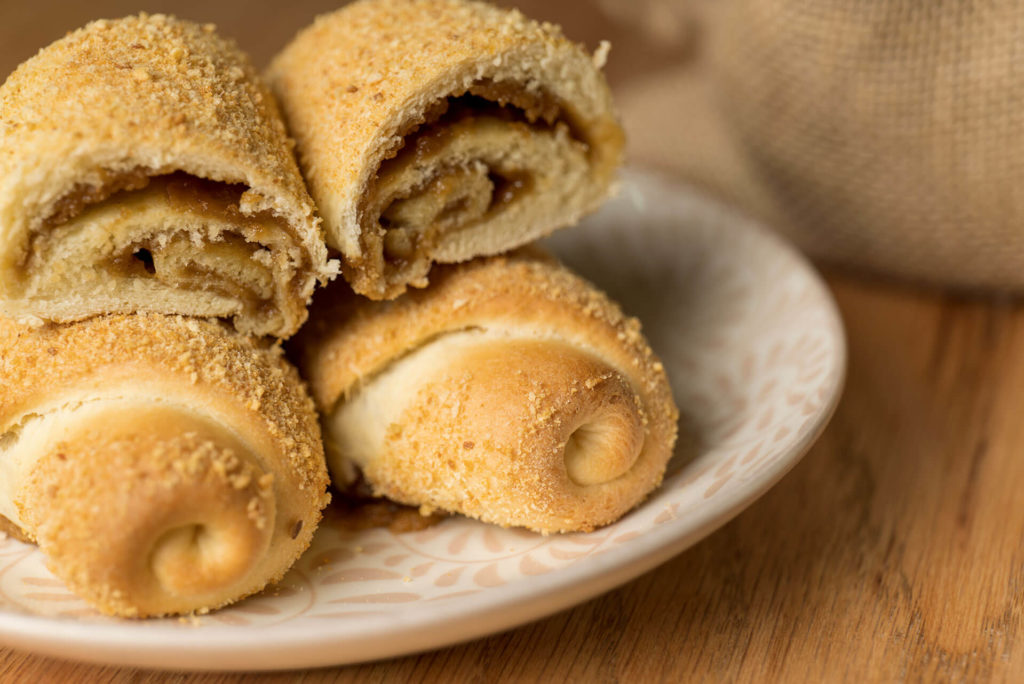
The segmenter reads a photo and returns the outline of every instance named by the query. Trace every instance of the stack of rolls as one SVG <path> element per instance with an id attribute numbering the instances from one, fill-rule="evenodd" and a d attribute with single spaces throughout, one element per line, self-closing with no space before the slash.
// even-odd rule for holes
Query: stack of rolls
<path id="1" fill-rule="evenodd" d="M 309 544 L 328 500 L 328 473 L 342 492 L 358 484 L 400 503 L 548 533 L 586 531 L 611 523 L 636 506 L 659 484 L 674 446 L 677 415 L 665 373 L 633 320 L 593 286 L 526 244 L 595 210 L 611 192 L 624 141 L 601 69 L 608 47 L 590 55 L 551 26 L 471 0 L 362 0 L 316 20 L 272 61 L 266 86 L 237 47 L 207 27 L 160 15 L 96 21 L 56 42 L 15 70 L 0 92 L 0 526 L 42 548 L 54 573 L 101 611 L 122 616 L 152 616 L 210 610 L 258 591 L 282 575 Z M 288 345 L 313 397 L 279 343 L 299 332 Z M 307 311 L 315 287 L 340 275 L 320 293 Z"/>
<path id="2" fill-rule="evenodd" d="M 237 600 L 278 579 L 308 546 L 329 498 L 327 472 L 314 407 L 299 377 L 267 336 L 288 337 L 302 324 L 313 287 L 333 275 L 312 203 L 299 172 L 275 100 L 240 50 L 207 27 L 165 16 L 142 16 L 94 22 L 54 43 L 20 66 L 0 88 L 0 470 L 0 514 L 8 531 L 39 544 L 52 571 L 102 612 L 125 616 L 150 616 L 205 611 Z"/>
<path id="3" fill-rule="evenodd" d="M 340 255 L 344 278 L 318 294 L 308 323 L 291 347 L 321 413 L 329 464 L 335 483 L 368 485 L 373 493 L 429 511 L 442 510 L 545 533 L 584 531 L 612 522 L 640 503 L 659 484 L 673 449 L 678 414 L 663 369 L 632 319 L 592 286 L 535 252 L 492 258 L 578 220 L 608 197 L 623 150 L 623 137 L 602 72 L 607 46 L 591 56 L 554 27 L 478 2 L 462 0 L 362 0 L 321 18 L 304 30 L 275 58 L 267 74 L 297 143 L 300 164 L 323 217 L 327 244 Z"/>

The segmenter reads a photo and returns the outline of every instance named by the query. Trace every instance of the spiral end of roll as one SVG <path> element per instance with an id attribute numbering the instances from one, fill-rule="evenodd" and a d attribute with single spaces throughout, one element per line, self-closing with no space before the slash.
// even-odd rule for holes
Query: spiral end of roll
<path id="1" fill-rule="evenodd" d="M 257 471 L 248 464 L 239 464 L 231 452 L 214 456 L 209 469 L 202 475 L 181 480 L 169 506 L 152 521 L 152 532 L 169 525 L 155 540 L 149 553 L 149 569 L 156 584 L 168 595 L 182 598 L 219 595 L 242 582 L 261 561 L 270 542 L 274 506 L 269 478 L 261 485 Z M 187 511 L 178 509 L 178 502 L 185 500 L 192 502 Z M 216 462 L 229 464 L 223 473 L 216 470 Z M 146 530 L 145 536 L 150 539 L 156 535 Z"/>
<path id="2" fill-rule="evenodd" d="M 223 428 L 181 413 L 158 408 L 131 414 L 110 411 L 101 421 L 94 415 L 88 425 L 105 425 L 102 432 L 92 427 L 66 434 L 36 463 L 24 486 L 22 507 L 27 524 L 46 556 L 51 570 L 102 612 L 129 617 L 139 617 L 203 611 L 226 604 L 258 590 L 280 570 L 267 568 L 266 558 L 275 526 L 275 505 L 272 476 L 262 472 L 244 446 Z"/>
<path id="3" fill-rule="evenodd" d="M 339 407 L 326 429 L 347 458 L 351 458 L 379 493 L 403 502 L 457 512 L 498 524 L 531 528 L 544 533 L 589 530 L 611 522 L 640 502 L 659 481 L 666 461 L 660 441 L 650 442 L 646 413 L 638 394 L 623 374 L 590 353 L 555 340 L 520 339 L 469 331 L 442 336 L 393 366 L 371 386 Z M 418 388 L 410 392 L 415 396 L 394 415 L 380 410 L 397 389 Z"/>
<path id="4" fill-rule="evenodd" d="M 591 397 L 591 406 L 584 406 L 579 424 L 565 439 L 564 456 L 566 471 L 570 480 L 580 486 L 593 486 L 612 481 L 628 472 L 639 458 L 644 442 L 644 431 L 641 415 L 622 383 L 609 383 Z"/>

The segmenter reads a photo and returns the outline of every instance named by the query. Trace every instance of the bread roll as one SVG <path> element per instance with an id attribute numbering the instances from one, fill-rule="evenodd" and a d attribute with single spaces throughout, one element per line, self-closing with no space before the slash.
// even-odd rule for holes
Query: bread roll
<path id="1" fill-rule="evenodd" d="M 263 346 L 216 323 L 154 314 L 102 316 L 73 324 L 32 328 L 0 318 L 0 514 L 43 550 L 51 570 L 73 590 L 105 613 L 136 617 L 203 611 L 233 602 L 280 578 L 310 542 L 328 498 L 326 470 L 314 408 L 293 368 L 284 363 L 278 348 Z"/>
<path id="2" fill-rule="evenodd" d="M 161 15 L 141 15 L 113 21 L 99 20 L 51 44 L 19 67 L 0 88 L 0 312 L 10 317 L 66 322 L 101 313 L 145 311 L 231 318 L 240 331 L 284 337 L 296 331 L 306 317 L 305 305 L 318 279 L 326 279 L 331 273 L 314 208 L 295 164 L 277 105 L 245 56 L 231 43 L 215 35 L 212 25 L 201 26 Z"/>
<path id="3" fill-rule="evenodd" d="M 304 174 L 323 217 L 329 246 L 343 253 L 342 271 L 356 291 L 374 299 L 393 298 L 410 286 L 424 287 L 432 262 L 456 262 L 509 250 L 576 221 L 606 198 L 623 151 L 623 134 L 615 116 L 608 86 L 600 70 L 608 47 L 603 47 L 592 57 L 564 38 L 557 27 L 528 20 L 522 14 L 464 0 L 362 0 L 319 19 L 295 38 L 273 62 L 268 74 L 297 143 Z"/>
<path id="4" fill-rule="evenodd" d="M 505 526 L 522 526 L 545 533 L 589 530 L 614 521 L 643 500 L 660 482 L 674 445 L 678 415 L 664 371 L 641 334 L 638 320 L 626 317 L 605 295 L 555 262 L 537 255 L 521 253 L 438 268 L 429 287 L 389 302 L 372 302 L 348 293 L 342 283 L 321 292 L 314 302 L 309 323 L 294 340 L 293 350 L 321 412 L 329 467 L 336 482 L 343 486 L 360 472 L 376 493 L 402 503 L 456 512 Z"/>

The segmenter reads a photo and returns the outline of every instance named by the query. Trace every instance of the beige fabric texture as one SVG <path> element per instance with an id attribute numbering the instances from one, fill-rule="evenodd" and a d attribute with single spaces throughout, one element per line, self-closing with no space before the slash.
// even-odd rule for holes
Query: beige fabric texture
<path id="1" fill-rule="evenodd" d="M 681 180 L 695 183 L 781 231 L 821 262 L 848 266 L 859 273 L 969 290 L 1024 291 L 1024 194 L 1018 191 L 1024 168 L 1024 4 L 1001 0 L 991 2 L 886 0 L 638 0 L 626 6 L 613 0 L 592 0 L 590 12 L 572 12 L 569 5 L 520 0 L 523 11 L 563 22 L 566 32 L 589 45 L 604 37 L 612 41 L 607 71 L 627 132 L 629 162 L 665 169 Z"/>
<path id="2" fill-rule="evenodd" d="M 657 168 L 701 187 L 778 229 L 823 260 L 855 266 L 858 270 L 941 284 L 1023 290 L 1024 247 L 1014 233 L 1023 212 L 1013 190 L 1024 156 L 1020 149 L 1022 87 L 1023 5 L 1003 0 L 982 3 L 969 1 L 849 0 L 597 0 L 495 0 L 502 7 L 517 6 L 531 18 L 559 22 L 567 35 L 593 51 L 605 38 L 613 44 L 605 69 L 628 137 L 628 162 Z M 223 34 L 235 36 L 261 67 L 315 14 L 337 9 L 341 1 L 303 0 L 271 10 L 250 3 L 242 13 L 233 1 L 220 4 L 181 0 L 180 16 L 210 18 Z M 115 16 L 130 11 L 113 0 L 99 0 L 81 9 L 49 13 L 12 4 L 0 13 L 0 73 L 4 74 L 62 32 L 97 16 Z"/>
<path id="3" fill-rule="evenodd" d="M 1024 4 L 1004 0 L 947 2 L 824 0 L 733 0 L 723 17 L 711 67 L 719 109 L 751 164 L 757 180 L 776 201 L 782 225 L 813 254 L 829 260 L 917 280 L 969 288 L 1024 288 L 1024 143 Z"/>

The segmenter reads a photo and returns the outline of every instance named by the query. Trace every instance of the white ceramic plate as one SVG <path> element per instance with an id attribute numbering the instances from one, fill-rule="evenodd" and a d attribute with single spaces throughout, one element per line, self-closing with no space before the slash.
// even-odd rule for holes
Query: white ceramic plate
<path id="1" fill-rule="evenodd" d="M 641 574 L 697 542 L 761 495 L 795 464 L 823 428 L 837 401 L 844 373 L 845 349 L 841 324 L 829 294 L 804 260 L 778 239 L 691 190 L 645 174 L 629 172 L 619 197 L 582 225 L 560 233 L 548 243 L 571 265 L 602 287 L 642 320 L 646 333 L 667 367 L 683 417 L 680 444 L 664 483 L 645 504 L 614 525 L 591 533 L 545 537 L 453 517 L 425 531 L 396 535 L 382 529 L 354 533 L 328 524 L 319 529 L 311 549 L 278 586 L 228 609 L 198 618 L 130 621 L 99 617 L 47 572 L 37 549 L 12 540 L 0 542 L 0 643 L 72 659 L 137 666 L 200 669 L 275 669 L 350 663 L 430 649 L 506 629 L 577 604 Z"/>

